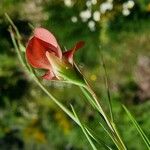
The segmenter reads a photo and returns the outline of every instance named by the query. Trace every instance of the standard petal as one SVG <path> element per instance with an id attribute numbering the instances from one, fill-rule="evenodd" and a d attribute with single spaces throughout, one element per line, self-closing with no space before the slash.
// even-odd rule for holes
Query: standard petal
<path id="1" fill-rule="evenodd" d="M 52 67 L 53 73 L 57 76 L 59 71 L 63 70 L 61 69 L 64 68 L 66 67 L 66 64 L 62 61 L 63 60 L 59 58 L 54 55 L 55 54 L 49 53 L 47 50 L 46 55 L 46 56 Z"/>
<path id="2" fill-rule="evenodd" d="M 52 33 L 47 30 L 43 28 L 35 28 L 34 32 L 34 36 L 52 45 L 56 48 L 56 52 L 57 54 L 56 55 L 61 58 L 62 57 L 62 53 L 60 48 L 58 44 L 56 39 Z"/>
<path id="3" fill-rule="evenodd" d="M 79 42 L 75 44 L 77 45 L 73 46 L 75 47 L 73 48 L 72 49 L 68 51 L 63 53 L 63 55 L 72 65 L 73 63 L 73 56 L 76 51 L 84 46 L 85 43 L 82 41 Z"/>
<path id="4" fill-rule="evenodd" d="M 55 50 L 56 52 L 56 48 L 52 45 L 41 40 L 35 37 L 34 37 L 30 40 L 29 40 L 26 50 L 26 54 L 28 62 L 34 67 L 37 68 L 41 68 L 48 69 L 50 68 L 50 64 L 46 56 L 46 51 L 47 51 L 54 54 L 55 55 L 56 55 Z"/>

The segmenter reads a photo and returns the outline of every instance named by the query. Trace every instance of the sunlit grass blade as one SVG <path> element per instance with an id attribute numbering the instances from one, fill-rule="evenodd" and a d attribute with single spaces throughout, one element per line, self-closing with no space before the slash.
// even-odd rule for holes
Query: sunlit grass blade
<path id="1" fill-rule="evenodd" d="M 98 109 L 97 105 L 95 104 L 92 98 L 86 90 L 87 89 L 85 89 L 82 87 L 80 87 L 80 88 L 84 95 L 87 99 L 90 104 L 95 108 Z M 103 143 L 102 139 L 100 143 L 107 147 L 107 149 L 111 149 L 108 145 L 104 144 L 104 141 Z M 106 133 L 110 135 L 110 133 L 108 132 Z"/>
<path id="2" fill-rule="evenodd" d="M 104 130 L 112 140 L 115 144 L 116 143 L 117 146 L 118 144 L 117 145 L 118 142 L 117 141 L 109 131 L 104 127 L 102 123 L 99 122 L 99 123 Z M 118 149 L 120 149 L 119 146 Z"/>
<path id="3" fill-rule="evenodd" d="M 80 86 L 80 88 L 82 92 L 90 104 L 95 108 L 97 107 L 92 98 L 88 93 L 84 87 Z"/>
<path id="4" fill-rule="evenodd" d="M 14 34 L 13 35 L 12 27 L 10 27 L 9 30 L 12 41 L 13 44 L 16 50 L 19 60 L 24 67 L 25 65 L 19 53 L 18 45 L 17 45 Z"/>
<path id="5" fill-rule="evenodd" d="M 114 119 L 112 107 L 111 97 L 110 94 L 110 90 L 108 82 L 108 76 L 105 63 L 103 57 L 102 53 L 101 55 L 102 65 L 103 66 L 105 75 L 104 75 L 106 90 L 107 88 L 107 93 L 109 108 L 111 120 L 113 123 Z"/>
<path id="6" fill-rule="evenodd" d="M 29 69 L 28 64 L 27 65 L 26 61 L 24 61 L 23 53 L 21 52 L 25 52 L 25 48 L 21 43 L 21 36 L 18 30 L 18 29 L 13 22 L 7 13 L 5 13 L 6 18 L 9 22 L 11 26 L 10 25 L 9 30 L 11 37 L 11 39 L 17 53 L 19 59 L 22 65 L 26 67 L 25 68 Z"/>
<path id="7" fill-rule="evenodd" d="M 150 150 L 150 141 L 142 129 L 139 125 L 138 123 L 133 116 L 125 106 L 123 104 L 123 107 L 128 116 L 134 125 L 141 136 L 146 145 L 148 149 L 149 150 Z"/>
<path id="8" fill-rule="evenodd" d="M 7 13 L 5 13 L 5 15 L 7 19 L 13 28 L 16 33 L 18 39 L 19 39 L 20 41 L 21 37 L 17 28 Z"/>
<path id="9" fill-rule="evenodd" d="M 114 116 L 112 106 L 112 102 L 110 92 L 110 88 L 108 82 L 108 75 L 105 63 L 103 57 L 102 53 L 101 55 L 102 65 L 104 69 L 104 71 L 105 75 L 104 73 L 105 84 L 107 92 L 108 102 L 110 114 L 110 118 L 111 124 L 113 127 L 114 133 L 115 131 L 116 136 L 114 136 L 114 140 L 112 139 L 115 143 L 115 140 L 118 144 L 119 145 L 124 146 L 121 148 L 126 149 L 126 146 L 124 144 L 120 135 L 114 122 Z M 118 140 L 116 140 L 117 137 Z M 119 144 L 118 142 L 119 140 Z"/>
<path id="10" fill-rule="evenodd" d="M 93 150 L 97 150 L 97 149 L 92 140 L 91 139 L 91 138 L 88 134 L 85 128 L 81 122 L 80 121 L 72 105 L 71 106 L 72 110 L 75 117 L 78 121 L 83 132 L 90 144 Z"/>
<path id="11" fill-rule="evenodd" d="M 104 111 L 97 98 L 97 97 L 93 91 L 88 83 L 87 84 L 87 88 L 81 88 L 80 86 L 81 90 L 90 103 L 101 115 L 101 116 L 106 123 L 110 129 L 108 132 L 105 132 L 110 135 L 114 134 L 113 135 L 112 137 L 111 135 L 111 138 L 117 147 L 119 149 L 127 150 L 125 149 L 127 149 L 122 139 L 121 138 L 119 133 L 113 121 L 112 105 L 111 104 L 110 95 L 109 93 L 109 98 L 110 102 L 109 100 L 110 103 L 109 104 L 111 116 L 111 120 L 109 119 Z M 108 90 L 109 92 L 109 87 Z"/>
<path id="12" fill-rule="evenodd" d="M 101 144 L 105 149 L 114 150 L 109 146 L 99 137 L 89 128 L 87 127 L 85 128 L 90 136 L 100 145 Z"/>

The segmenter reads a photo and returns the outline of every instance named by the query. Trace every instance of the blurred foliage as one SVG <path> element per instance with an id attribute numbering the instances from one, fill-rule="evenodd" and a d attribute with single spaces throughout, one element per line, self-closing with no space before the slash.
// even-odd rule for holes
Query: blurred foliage
<path id="1" fill-rule="evenodd" d="M 102 102 L 106 110 L 108 109 L 107 104 L 107 99 L 106 90 L 104 82 L 104 71 L 101 62 L 101 54 L 103 55 L 109 77 L 109 84 L 111 91 L 111 97 L 116 121 L 128 148 L 137 150 L 146 149 L 135 128 L 131 125 L 129 120 L 121 106 L 121 103 L 126 104 L 136 117 L 137 120 L 147 135 L 150 137 L 149 126 L 150 128 L 150 122 L 149 118 L 150 114 L 149 107 L 150 105 L 148 93 L 144 82 L 150 75 L 145 73 L 144 79 L 140 80 L 139 74 L 147 71 L 145 58 L 143 61 L 140 56 L 145 56 L 149 61 L 150 57 L 149 43 L 150 39 L 150 2 L 147 0 L 137 0 L 129 16 L 123 16 L 120 10 L 122 4 L 126 0 L 114 1 L 115 9 L 104 16 L 103 19 L 96 23 L 96 30 L 92 31 L 87 27 L 87 22 L 84 22 L 78 17 L 78 21 L 75 23 L 71 21 L 71 16 L 78 16 L 81 11 L 87 8 L 85 2 L 80 0 L 75 2 L 72 7 L 67 7 L 62 0 L 55 1 L 53 0 L 28 0 L 24 1 L 20 0 L 0 0 L 0 7 L 0 83 L 0 149 L 6 150 L 26 149 L 28 150 L 33 149 L 64 149 L 68 150 L 79 149 L 90 149 L 82 132 L 71 120 L 52 103 L 32 81 L 25 72 L 22 67 L 17 58 L 13 48 L 8 30 L 9 25 L 4 16 L 4 13 L 7 12 L 13 20 L 23 37 L 22 41 L 25 44 L 32 33 L 29 23 L 35 26 L 42 26 L 53 32 L 56 36 L 61 46 L 62 50 L 69 49 L 74 46 L 76 41 L 83 40 L 87 43 L 82 50 L 78 52 L 75 59 L 78 63 L 85 76 L 89 79 L 99 97 L 102 97 Z M 95 128 L 97 135 L 101 138 L 106 140 L 108 144 L 112 145 L 112 143 L 105 133 L 100 127 L 97 121 L 99 118 L 98 114 L 94 113 L 91 107 L 85 103 L 87 102 L 77 87 L 57 82 L 43 81 L 46 86 L 68 107 L 72 104 L 84 122 Z M 97 9 L 99 4 L 104 1 L 99 1 L 97 6 L 96 4 L 93 9 Z"/>

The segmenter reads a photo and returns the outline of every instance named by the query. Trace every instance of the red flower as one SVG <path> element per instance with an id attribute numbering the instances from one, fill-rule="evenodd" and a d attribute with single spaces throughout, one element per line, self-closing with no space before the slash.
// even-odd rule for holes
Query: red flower
<path id="1" fill-rule="evenodd" d="M 47 70 L 45 74 L 42 76 L 43 78 L 48 80 L 57 79 L 61 79 L 66 77 L 67 71 L 68 73 L 68 75 L 74 74 L 74 71 L 76 74 L 76 69 L 74 70 L 73 56 L 76 51 L 84 45 L 84 42 L 81 41 L 79 42 L 71 49 L 70 50 L 63 53 L 62 52 L 58 43 L 53 34 L 47 30 L 43 28 L 37 28 L 34 30 L 34 34 L 33 36 L 29 41 L 26 50 L 26 56 L 29 63 L 32 67 L 37 68 L 43 69 Z M 67 79 L 69 78 L 68 76 Z"/>

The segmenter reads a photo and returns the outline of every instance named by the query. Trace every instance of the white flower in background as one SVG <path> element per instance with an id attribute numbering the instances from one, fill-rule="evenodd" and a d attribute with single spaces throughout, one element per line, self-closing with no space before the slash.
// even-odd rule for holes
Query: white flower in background
<path id="1" fill-rule="evenodd" d="M 107 10 L 112 10 L 113 8 L 113 3 L 108 1 L 105 2 L 100 5 L 100 11 L 103 15 Z"/>
<path id="2" fill-rule="evenodd" d="M 93 14 L 93 17 L 94 21 L 100 21 L 100 12 L 99 11 L 95 11 Z"/>
<path id="3" fill-rule="evenodd" d="M 134 7 L 135 3 L 133 0 L 128 0 L 127 2 L 123 3 L 123 8 L 122 13 L 124 16 L 128 16 L 130 13 L 130 9 L 132 9 Z"/>
<path id="4" fill-rule="evenodd" d="M 97 0 L 87 0 L 86 2 L 86 6 L 89 8 L 91 8 L 93 4 L 94 5 L 97 4 Z"/>
<path id="5" fill-rule="evenodd" d="M 133 0 L 129 0 L 127 3 L 128 8 L 131 9 L 134 7 L 135 3 Z"/>
<path id="6" fill-rule="evenodd" d="M 83 10 L 85 11 L 81 11 L 79 16 L 80 16 L 83 22 L 86 22 L 91 16 L 92 15 L 90 10 Z"/>
<path id="7" fill-rule="evenodd" d="M 123 8 L 122 13 L 124 16 L 128 16 L 130 13 L 129 9 L 124 9 Z"/>
<path id="8" fill-rule="evenodd" d="M 71 0 L 64 0 L 64 2 L 65 6 L 70 7 L 74 6 L 73 5 L 73 1 Z"/>
<path id="9" fill-rule="evenodd" d="M 134 7 L 135 3 L 133 0 L 130 0 L 124 3 L 123 4 L 123 9 L 132 9 Z"/>
<path id="10" fill-rule="evenodd" d="M 95 31 L 95 22 L 92 20 L 88 22 L 88 26 L 91 31 Z"/>
<path id="11" fill-rule="evenodd" d="M 114 1 L 112 0 L 108 0 L 106 1 L 112 3 Z"/>
<path id="12" fill-rule="evenodd" d="M 95 5 L 97 4 L 97 0 L 91 0 L 92 4 Z"/>
<path id="13" fill-rule="evenodd" d="M 86 2 L 86 6 L 89 8 L 91 8 L 92 4 L 92 1 L 91 0 L 87 0 Z"/>
<path id="14" fill-rule="evenodd" d="M 128 9 L 126 1 L 125 4 L 124 2 L 122 6 L 123 8 L 124 9 Z"/>
<path id="15" fill-rule="evenodd" d="M 72 16 L 71 19 L 72 22 L 75 23 L 79 20 L 78 19 L 76 16 Z"/>

